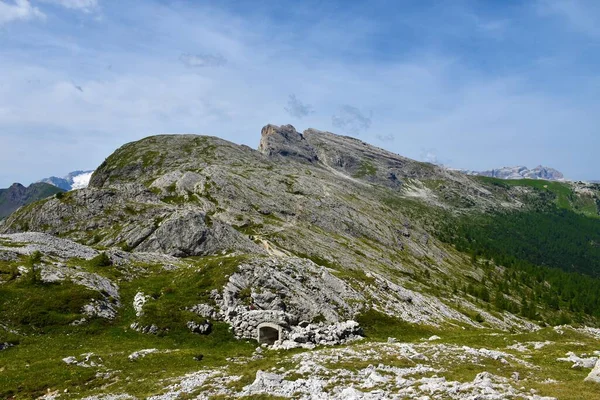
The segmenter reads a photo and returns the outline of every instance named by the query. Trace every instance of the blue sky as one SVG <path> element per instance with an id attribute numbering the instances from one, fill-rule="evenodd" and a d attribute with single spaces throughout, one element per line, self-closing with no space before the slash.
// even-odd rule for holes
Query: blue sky
<path id="1" fill-rule="evenodd" d="M 28 183 L 50 175 L 63 175 L 75 169 L 93 169 L 121 144 L 159 133 L 193 133 L 215 135 L 256 148 L 262 125 L 292 123 L 299 131 L 310 127 L 355 136 L 408 157 L 458 168 L 483 169 L 505 166 L 543 164 L 557 168 L 573 179 L 599 179 L 600 117 L 600 2 L 591 0 L 473 1 L 222 1 L 0 0 L 0 188 L 16 182 Z"/>

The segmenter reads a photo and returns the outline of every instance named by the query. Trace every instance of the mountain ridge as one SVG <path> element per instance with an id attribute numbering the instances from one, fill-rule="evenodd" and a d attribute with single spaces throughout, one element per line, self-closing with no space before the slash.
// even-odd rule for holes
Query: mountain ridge
<path id="1" fill-rule="evenodd" d="M 63 177 L 59 177 L 53 176 L 39 180 L 38 182 L 47 183 L 60 188 L 66 191 L 79 189 L 87 187 L 92 174 L 95 170 L 77 170 L 70 173 Z"/>
<path id="2" fill-rule="evenodd" d="M 9 216 L 9 215 L 20 207 L 63 191 L 62 189 L 54 187 L 45 183 L 35 183 L 26 187 L 18 183 L 15 183 L 8 188 L 4 189 L 0 189 L 0 220 Z"/>
<path id="3" fill-rule="evenodd" d="M 527 179 L 538 179 L 552 181 L 564 181 L 566 180 L 563 174 L 556 169 L 540 165 L 532 169 L 524 166 L 506 167 L 483 171 L 477 171 L 461 169 L 457 169 L 457 171 L 470 175 L 483 176 L 508 180 Z"/>
<path id="4" fill-rule="evenodd" d="M 520 341 L 553 341 L 563 356 L 566 346 L 551 324 L 583 342 L 582 353 L 596 344 L 584 326 L 598 324 L 597 273 L 581 267 L 597 255 L 600 185 L 538 180 L 514 181 L 467 175 L 403 157 L 356 139 L 314 129 L 297 132 L 292 125 L 263 127 L 257 151 L 210 135 L 156 135 L 121 146 L 94 171 L 88 187 L 34 203 L 15 212 L 0 228 L 0 288 L 8 294 L 0 299 L 0 314 L 8 329 L 0 327 L 0 343 L 14 343 L 13 354 L 43 348 L 47 335 L 70 344 L 69 350 L 51 348 L 42 355 L 53 362 L 59 354 L 75 366 L 88 361 L 77 355 L 82 351 L 99 353 L 109 369 L 121 371 L 110 393 L 130 393 L 142 397 L 168 390 L 160 380 L 148 379 L 149 390 L 127 384 L 149 375 L 145 358 L 163 360 L 182 375 L 198 369 L 198 361 L 210 371 L 226 367 L 228 376 L 241 375 L 244 383 L 220 394 L 266 394 L 264 368 L 279 368 L 274 353 L 294 364 L 293 355 L 274 351 L 344 345 L 351 351 L 372 351 L 391 369 L 396 361 L 386 359 L 385 353 L 417 345 L 393 342 L 413 337 L 422 352 L 432 355 L 443 349 L 446 358 L 471 360 L 477 374 L 493 372 L 495 382 L 504 382 L 517 367 L 533 381 L 551 378 L 584 394 L 594 389 L 582 386 L 583 372 L 575 371 L 566 382 L 563 368 L 546 366 L 505 349 L 519 335 Z M 23 374 L 36 373 L 38 363 L 30 372 L 17 368 L 11 371 L 15 388 Z M 127 359 L 102 346 L 107 337 Z M 99 378 L 77 394 L 105 386 Z M 457 368 L 465 362 L 436 366 L 427 361 L 431 368 Z M 245 370 L 235 372 L 235 357 L 241 357 Z M 553 395 L 559 391 L 535 385 L 536 390 Z M 510 394 L 512 383 L 497 392 Z M 571 328 L 558 327 L 571 322 L 582 325 Z M 272 377 L 288 386 L 288 377 Z M 481 378 L 470 383 L 479 391 Z M 262 339 L 269 346 L 255 349 Z M 533 257 L 520 257 L 525 248 Z M 502 235 L 508 225 L 513 235 Z M 425 392 L 410 384 L 415 393 Z M 473 339 L 484 337 L 486 344 Z"/>

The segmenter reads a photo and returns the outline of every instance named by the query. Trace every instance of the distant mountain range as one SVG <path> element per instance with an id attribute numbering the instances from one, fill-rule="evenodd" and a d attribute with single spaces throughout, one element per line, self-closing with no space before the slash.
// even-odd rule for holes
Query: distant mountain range
<path id="1" fill-rule="evenodd" d="M 508 179 L 512 180 L 517 179 L 539 179 L 553 181 L 564 181 L 565 179 L 563 174 L 557 170 L 549 167 L 540 166 L 530 169 L 524 166 L 506 167 L 484 171 L 476 171 L 459 169 L 458 171 L 469 175 L 485 176 L 503 179 Z"/>
<path id="2" fill-rule="evenodd" d="M 79 170 L 70 173 L 67 175 L 61 178 L 53 176 L 40 180 L 39 182 L 47 183 L 54 186 L 58 187 L 66 191 L 80 189 L 87 187 L 90 179 L 94 171 L 93 170 L 83 171 Z"/>
<path id="3" fill-rule="evenodd" d="M 0 219 L 5 218 L 20 207 L 36 201 L 53 195 L 64 190 L 58 187 L 45 183 L 32 183 L 28 188 L 18 183 L 15 183 L 6 189 L 0 189 Z"/>
<path id="4" fill-rule="evenodd" d="M 60 192 L 68 191 L 87 187 L 93 171 L 79 171 L 72 172 L 61 178 L 53 176 L 48 178 L 43 179 L 26 187 L 19 183 L 15 183 L 8 188 L 4 189 L 0 189 L 0 220 L 4 219 L 20 207 L 53 195 Z"/>

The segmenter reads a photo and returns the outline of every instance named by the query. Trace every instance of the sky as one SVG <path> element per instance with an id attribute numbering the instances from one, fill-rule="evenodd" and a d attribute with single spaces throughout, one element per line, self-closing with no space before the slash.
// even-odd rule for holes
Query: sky
<path id="1" fill-rule="evenodd" d="M 352 136 L 414 159 L 442 164 L 449 167 L 479 170 L 518 165 L 555 167 L 571 179 L 600 180 L 600 2 L 596 0 L 454 0 L 287 1 L 49 0 L 0 0 L 0 188 L 16 182 L 27 184 L 51 175 L 62 176 L 74 170 L 95 168 L 120 145 L 159 133 L 193 133 L 217 136 L 256 148 L 265 124 L 291 124 L 301 131 L 310 127 Z"/>

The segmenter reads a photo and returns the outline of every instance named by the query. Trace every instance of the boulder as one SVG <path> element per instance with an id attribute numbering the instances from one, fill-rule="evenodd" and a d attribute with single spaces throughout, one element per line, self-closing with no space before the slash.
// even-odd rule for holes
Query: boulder
<path id="1" fill-rule="evenodd" d="M 600 360 L 596 361 L 595 365 L 592 370 L 584 380 L 585 381 L 600 383 Z"/>
<path id="2" fill-rule="evenodd" d="M 190 331 L 194 333 L 206 335 L 211 333 L 212 328 L 212 324 L 207 320 L 206 321 L 202 323 L 198 323 L 193 321 L 188 321 L 186 325 Z"/>

